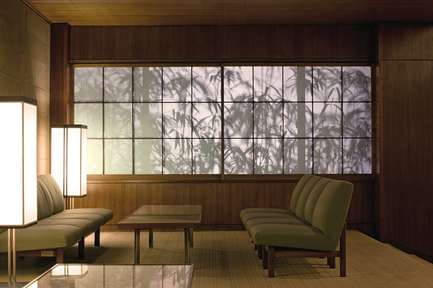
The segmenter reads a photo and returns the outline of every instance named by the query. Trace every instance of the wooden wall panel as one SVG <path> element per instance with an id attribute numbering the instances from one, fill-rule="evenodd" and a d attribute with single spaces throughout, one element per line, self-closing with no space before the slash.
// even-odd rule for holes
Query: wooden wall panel
<path id="1" fill-rule="evenodd" d="M 428 50 L 433 51 L 433 41 L 427 39 L 433 37 L 433 26 L 427 27 L 394 25 L 381 27 L 380 40 L 381 45 L 380 74 L 380 91 L 379 96 L 382 102 L 381 117 L 381 153 L 380 186 L 380 236 L 383 240 L 410 251 L 429 259 L 433 259 L 433 195 L 432 191 L 433 183 L 433 123 L 433 61 L 432 54 Z"/>
<path id="2" fill-rule="evenodd" d="M 202 205 L 203 209 L 202 224 L 206 227 L 241 228 L 239 213 L 242 209 L 250 207 L 268 207 L 283 208 L 287 207 L 291 192 L 296 185 L 297 179 L 292 179 L 285 181 L 262 181 L 257 176 L 258 181 L 244 180 L 212 182 L 190 181 L 173 183 L 165 182 L 138 182 L 125 180 L 120 178 L 116 180 L 103 181 L 104 176 L 99 176 L 97 181 L 89 180 L 88 195 L 84 198 L 75 200 L 76 207 L 101 207 L 111 209 L 114 213 L 114 219 L 109 223 L 114 225 L 121 219 L 142 205 L 159 204 L 191 204 Z M 371 234 L 375 233 L 374 188 L 374 178 L 360 176 L 361 178 L 352 177 L 347 179 L 355 183 L 355 190 L 351 209 L 349 215 L 349 226 Z"/>
<path id="3" fill-rule="evenodd" d="M 73 118 L 70 112 L 72 104 L 71 89 L 71 68 L 69 62 L 69 52 L 70 26 L 67 24 L 51 24 L 51 71 L 50 78 L 51 76 L 50 87 L 51 92 L 50 99 L 50 108 L 51 126 L 67 124 L 71 123 Z"/>
<path id="4" fill-rule="evenodd" d="M 132 62 L 237 62 L 241 61 L 262 62 L 349 62 L 372 63 L 376 61 L 376 48 L 375 27 L 366 25 L 248 25 L 244 26 L 71 26 L 71 63 Z"/>

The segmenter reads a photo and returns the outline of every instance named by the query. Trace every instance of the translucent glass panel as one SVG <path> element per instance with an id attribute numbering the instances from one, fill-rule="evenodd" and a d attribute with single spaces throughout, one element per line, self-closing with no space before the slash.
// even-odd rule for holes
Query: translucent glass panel
<path id="1" fill-rule="evenodd" d="M 90 174 L 102 174 L 103 172 L 103 140 L 101 139 L 89 139 L 87 142 L 87 151 L 88 155 L 87 164 L 87 173 Z"/>
<path id="2" fill-rule="evenodd" d="M 283 107 L 283 103 L 255 103 L 254 108 L 254 137 L 258 138 L 263 137 L 282 137 L 282 127 Z"/>
<path id="3" fill-rule="evenodd" d="M 224 146 L 224 172 L 227 174 L 253 174 L 253 139 L 225 139 Z"/>
<path id="4" fill-rule="evenodd" d="M 341 101 L 341 67 L 338 66 L 334 67 L 333 66 L 327 67 L 313 67 L 313 101 Z"/>
<path id="5" fill-rule="evenodd" d="M 283 98 L 283 67 L 279 66 L 254 66 L 254 101 L 281 101 Z"/>
<path id="6" fill-rule="evenodd" d="M 180 102 L 191 101 L 191 79 L 192 67 L 163 67 L 163 96 L 164 102 Z"/>
<path id="7" fill-rule="evenodd" d="M 346 139 L 343 144 L 344 148 L 344 153 L 343 157 L 344 161 L 344 173 L 349 174 L 369 174 L 373 171 L 371 170 L 372 164 L 372 154 L 371 139 Z"/>
<path id="8" fill-rule="evenodd" d="M 162 115 L 161 110 L 162 106 L 161 103 L 133 103 L 134 123 L 134 132 L 135 137 L 140 138 L 162 138 Z"/>
<path id="9" fill-rule="evenodd" d="M 371 121 L 372 117 L 371 112 L 371 103 L 359 102 L 350 102 L 348 103 L 344 103 L 343 109 L 344 113 L 343 120 L 343 132 L 345 137 L 371 137 Z"/>
<path id="10" fill-rule="evenodd" d="M 254 160 L 255 164 L 254 173 L 257 174 L 282 174 L 282 162 L 283 158 L 282 151 L 282 139 L 254 139 Z"/>
<path id="11" fill-rule="evenodd" d="M 341 104 L 339 103 L 314 103 L 313 109 L 314 113 L 314 137 L 341 137 L 342 130 L 341 127 L 341 115 L 342 117 Z"/>
<path id="12" fill-rule="evenodd" d="M 164 151 L 164 167 L 163 174 L 192 174 L 192 159 L 191 154 L 192 150 L 191 141 L 190 139 L 163 139 Z"/>
<path id="13" fill-rule="evenodd" d="M 132 140 L 129 139 L 125 140 L 121 140 L 105 139 L 105 149 L 104 153 L 105 157 L 105 174 L 132 174 Z"/>
<path id="14" fill-rule="evenodd" d="M 162 170 L 162 141 L 159 139 L 137 139 L 134 141 L 135 149 L 135 174 L 161 174 Z"/>
<path id="15" fill-rule="evenodd" d="M 193 115 L 192 119 L 193 127 L 193 137 L 198 138 L 221 138 L 221 104 L 214 102 L 207 103 L 193 103 Z"/>
<path id="16" fill-rule="evenodd" d="M 103 69 L 99 67 L 80 67 L 74 69 L 74 98 L 76 102 L 95 102 L 102 101 L 103 97 L 102 81 L 102 77 Z"/>
<path id="17" fill-rule="evenodd" d="M 343 67 L 343 101 L 371 101 L 371 67 L 367 67 Z"/>
<path id="18" fill-rule="evenodd" d="M 224 118 L 225 137 L 240 137 L 245 138 L 252 137 L 253 127 L 253 103 L 226 103 L 224 106 L 225 109 L 224 114 L 225 120 Z"/>
<path id="19" fill-rule="evenodd" d="M 284 139 L 284 174 L 307 174 L 311 173 L 312 169 L 312 164 L 313 160 L 312 153 L 312 147 L 313 147 L 311 139 Z"/>
<path id="20" fill-rule="evenodd" d="M 132 138 L 132 103 L 121 103 L 119 104 L 104 104 L 104 111 L 105 133 L 104 138 Z"/>
<path id="21" fill-rule="evenodd" d="M 163 122 L 164 136 L 171 138 L 191 138 L 191 108 L 192 108 L 190 103 L 163 103 Z"/>
<path id="22" fill-rule="evenodd" d="M 220 174 L 221 152 L 221 140 L 217 139 L 193 139 L 193 162 L 194 174 Z"/>
<path id="23" fill-rule="evenodd" d="M 296 66 L 283 66 L 284 80 L 284 100 L 292 102 L 299 102 L 312 101 L 312 67 Z"/>
<path id="24" fill-rule="evenodd" d="M 132 101 L 132 67 L 114 67 L 112 68 L 108 67 L 104 69 L 104 102 L 128 102 Z"/>
<path id="25" fill-rule="evenodd" d="M 231 101 L 240 101 L 238 102 L 253 101 L 253 67 L 249 66 L 233 66 L 231 67 L 224 67 L 224 96 L 226 102 Z"/>
<path id="26" fill-rule="evenodd" d="M 342 147 L 341 139 L 314 139 L 314 173 L 319 174 L 342 174 Z"/>
<path id="27" fill-rule="evenodd" d="M 192 85 L 193 89 L 193 102 L 209 102 L 211 101 L 216 102 L 221 101 L 221 67 L 192 67 L 193 75 Z"/>
<path id="28" fill-rule="evenodd" d="M 313 108 L 311 103 L 284 103 L 284 127 L 285 137 L 300 137 L 304 138 L 308 137 L 312 137 L 312 108 Z"/>
<path id="29" fill-rule="evenodd" d="M 102 138 L 103 134 L 103 104 L 88 104 L 76 103 L 74 107 L 74 114 L 75 124 L 82 124 L 87 126 L 88 128 L 87 134 L 89 138 Z"/>
<path id="30" fill-rule="evenodd" d="M 162 68 L 158 67 L 134 67 L 133 74 L 134 78 L 133 82 L 134 88 L 134 102 L 160 102 L 162 95 Z"/>

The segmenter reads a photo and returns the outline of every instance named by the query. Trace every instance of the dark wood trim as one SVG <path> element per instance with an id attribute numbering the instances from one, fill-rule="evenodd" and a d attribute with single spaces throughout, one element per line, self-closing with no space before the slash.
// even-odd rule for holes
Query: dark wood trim
<path id="1" fill-rule="evenodd" d="M 226 183 L 262 182 L 285 183 L 292 183 L 298 181 L 303 176 L 299 174 L 285 175 L 225 175 L 222 177 L 219 175 L 88 175 L 88 184 L 112 184 L 117 183 L 121 184 L 156 183 Z M 369 174 L 361 174 L 357 175 L 351 174 L 344 175 L 336 174 L 321 174 L 320 176 L 349 181 L 352 182 L 356 182 L 375 181 L 375 175 Z"/>

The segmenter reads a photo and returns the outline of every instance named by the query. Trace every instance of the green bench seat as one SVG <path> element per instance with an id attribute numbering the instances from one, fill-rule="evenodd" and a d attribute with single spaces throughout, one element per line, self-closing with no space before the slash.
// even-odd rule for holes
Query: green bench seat
<path id="1" fill-rule="evenodd" d="M 240 214 L 241 221 L 248 232 L 252 241 L 258 249 L 259 255 L 263 261 L 263 265 L 268 271 L 269 277 L 274 275 L 272 264 L 275 251 L 285 251 L 290 255 L 301 256 L 303 251 L 308 256 L 328 257 L 328 264 L 335 267 L 335 257 L 340 257 L 341 262 L 340 269 L 340 275 L 345 277 L 345 225 L 353 191 L 353 185 L 348 182 L 311 175 L 304 175 L 297 184 L 290 198 L 287 209 L 261 208 L 250 208 L 242 210 Z M 340 243 L 340 251 L 336 250 Z M 300 250 L 295 253 L 293 250 Z"/>
<path id="2" fill-rule="evenodd" d="M 38 222 L 34 225 L 21 229 L 16 229 L 16 248 L 17 252 L 25 255 L 26 252 L 32 252 L 31 255 L 35 255 L 39 250 L 39 255 L 46 255 L 50 251 L 52 256 L 56 256 L 59 262 L 63 261 L 63 249 L 79 243 L 79 254 L 84 257 L 84 237 L 95 232 L 95 245 L 99 247 L 99 239 L 100 227 L 112 219 L 113 214 L 109 209 L 99 208 L 87 208 L 71 209 L 65 210 L 63 195 L 53 177 L 49 175 L 38 175 L 37 191 L 38 211 Z M 0 230 L 0 253 L 7 251 L 7 230 Z"/>

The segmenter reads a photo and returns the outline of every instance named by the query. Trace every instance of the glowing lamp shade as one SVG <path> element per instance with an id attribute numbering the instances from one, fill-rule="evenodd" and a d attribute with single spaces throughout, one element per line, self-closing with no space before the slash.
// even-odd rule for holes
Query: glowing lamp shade
<path id="1" fill-rule="evenodd" d="M 69 125 L 61 127 L 53 127 L 51 131 L 51 173 L 58 184 L 62 192 L 65 197 L 80 197 L 87 194 L 87 171 L 86 167 L 87 159 L 87 127 L 82 125 Z"/>
<path id="2" fill-rule="evenodd" d="M 0 181 L 1 185 L 0 192 L 0 227 L 20 227 L 29 225 L 37 221 L 37 109 L 35 100 L 23 98 L 12 98 L 0 97 Z"/>

